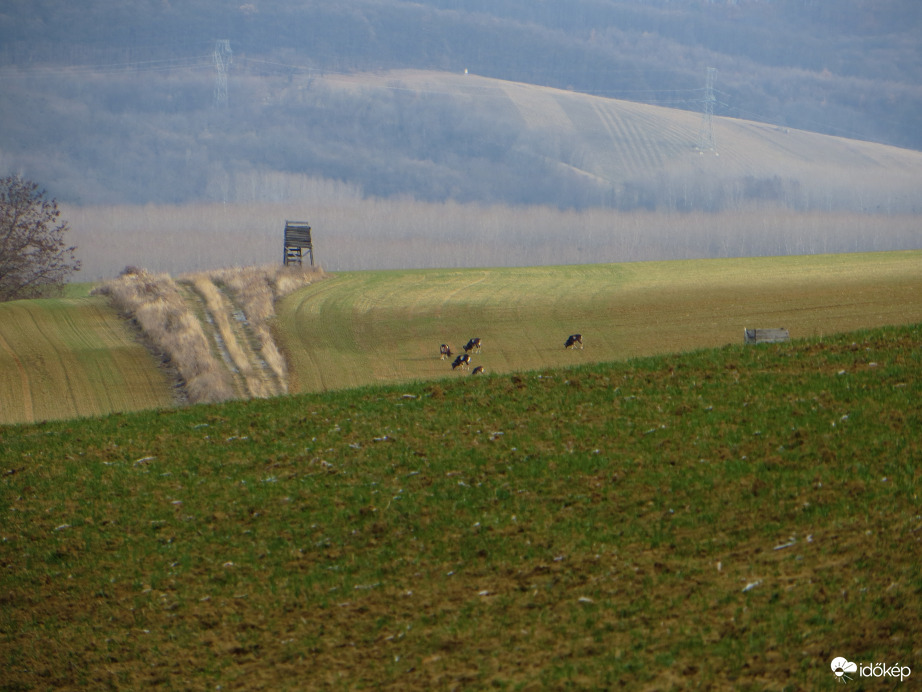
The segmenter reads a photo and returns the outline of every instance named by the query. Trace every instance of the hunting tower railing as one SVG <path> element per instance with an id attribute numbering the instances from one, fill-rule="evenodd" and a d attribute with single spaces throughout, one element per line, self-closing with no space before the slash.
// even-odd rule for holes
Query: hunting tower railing
<path id="1" fill-rule="evenodd" d="M 312 267 L 314 263 L 310 224 L 306 222 L 300 222 L 286 221 L 284 236 L 283 263 L 286 266 L 295 264 L 301 266 L 303 262 L 303 251 L 306 250 Z"/>

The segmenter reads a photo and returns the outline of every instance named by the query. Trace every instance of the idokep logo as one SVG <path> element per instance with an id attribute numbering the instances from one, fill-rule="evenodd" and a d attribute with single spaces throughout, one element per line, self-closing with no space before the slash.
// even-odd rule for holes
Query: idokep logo
<path id="1" fill-rule="evenodd" d="M 837 657 L 832 660 L 830 666 L 838 682 L 846 683 L 852 679 L 856 673 L 863 678 L 885 678 L 898 679 L 902 682 L 912 674 L 909 666 L 902 666 L 898 663 L 892 666 L 885 663 L 856 664 L 843 657 Z"/>
<path id="2" fill-rule="evenodd" d="M 857 664 L 849 661 L 843 657 L 837 657 L 832 660 L 831 665 L 832 670 L 836 677 L 838 682 L 847 682 L 852 678 L 846 674 L 857 672 L 858 668 Z"/>

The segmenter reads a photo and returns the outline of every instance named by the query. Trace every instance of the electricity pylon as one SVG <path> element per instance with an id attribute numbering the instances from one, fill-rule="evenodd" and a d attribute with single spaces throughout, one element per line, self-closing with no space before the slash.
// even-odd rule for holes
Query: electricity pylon
<path id="1" fill-rule="evenodd" d="M 213 56 L 213 60 L 216 71 L 216 78 L 214 90 L 214 107 L 226 107 L 228 104 L 227 81 L 227 69 L 232 60 L 232 52 L 230 46 L 230 40 L 216 40 Z"/>
<path id="2" fill-rule="evenodd" d="M 714 80 L 716 72 L 716 68 L 708 67 L 704 97 L 702 101 L 702 119 L 698 137 L 698 142 L 697 147 L 701 152 L 706 151 L 716 151 L 716 144 L 713 132 L 712 118 L 716 101 L 714 94 Z"/>

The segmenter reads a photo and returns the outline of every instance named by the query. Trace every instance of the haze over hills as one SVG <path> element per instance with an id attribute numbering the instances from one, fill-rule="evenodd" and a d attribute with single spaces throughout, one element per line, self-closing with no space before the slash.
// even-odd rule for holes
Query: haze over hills
<path id="1" fill-rule="evenodd" d="M 789 208 L 895 213 L 914 212 L 920 186 L 919 153 L 838 138 L 922 148 L 917 114 L 922 104 L 922 52 L 919 43 L 920 11 L 912 0 L 741 1 L 737 2 L 575 0 L 565 3 L 356 0 L 340 3 L 290 2 L 238 4 L 207 0 L 178 4 L 93 0 L 76 7 L 61 0 L 8 3 L 0 15 L 0 169 L 39 180 L 56 198 L 76 205 L 276 201 L 297 198 L 311 181 L 332 180 L 361 196 L 575 208 L 719 211 L 750 203 L 773 203 Z M 701 130 L 705 69 L 717 67 L 713 125 L 719 157 L 693 150 Z M 225 66 L 227 107 L 220 100 L 215 38 L 227 38 L 231 51 Z"/>
<path id="2" fill-rule="evenodd" d="M 223 111 L 212 108 L 209 78 L 143 77 L 157 88 L 144 92 L 133 75 L 116 78 L 117 91 L 134 91 L 138 98 L 184 99 L 196 105 L 155 114 L 129 100 L 118 113 L 105 109 L 114 78 L 90 79 L 76 92 L 63 87 L 37 107 L 26 98 L 4 102 L 5 120 L 21 137 L 21 154 L 4 153 L 2 163 L 47 183 L 60 198 L 80 204 L 104 203 L 269 202 L 297 199 L 316 178 L 342 181 L 356 196 L 409 196 L 421 200 L 523 205 L 548 204 L 564 208 L 608 207 L 622 210 L 719 211 L 766 202 L 790 209 L 902 213 L 918 213 L 922 186 L 922 152 L 718 116 L 710 122 L 716 149 L 703 151 L 697 147 L 704 125 L 699 113 L 460 73 L 402 70 L 389 72 L 240 78 L 233 81 L 234 105 Z"/>
<path id="3" fill-rule="evenodd" d="M 595 189 L 600 207 L 719 211 L 755 202 L 779 203 L 794 209 L 830 209 L 902 213 L 922 211 L 918 194 L 922 186 L 922 152 L 778 127 L 735 118 L 714 117 L 709 128 L 715 148 L 703 150 L 699 145 L 705 125 L 701 115 L 693 112 L 463 74 L 402 71 L 383 75 L 373 74 L 333 77 L 323 81 L 336 90 L 363 94 L 370 98 L 383 91 L 398 90 L 422 100 L 431 94 L 450 95 L 456 109 L 491 113 L 498 130 L 516 130 L 519 134 L 512 148 L 521 147 L 523 153 L 575 188 Z"/>

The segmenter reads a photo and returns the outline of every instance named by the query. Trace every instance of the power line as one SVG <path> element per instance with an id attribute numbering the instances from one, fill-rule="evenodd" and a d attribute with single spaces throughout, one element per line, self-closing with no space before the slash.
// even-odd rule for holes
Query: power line
<path id="1" fill-rule="evenodd" d="M 190 70 L 207 68 L 211 66 L 212 55 L 201 55 L 192 57 L 121 63 L 111 63 L 62 67 L 0 68 L 0 79 L 22 78 L 31 79 L 38 77 L 47 76 L 102 73 L 107 74 Z"/>

